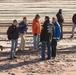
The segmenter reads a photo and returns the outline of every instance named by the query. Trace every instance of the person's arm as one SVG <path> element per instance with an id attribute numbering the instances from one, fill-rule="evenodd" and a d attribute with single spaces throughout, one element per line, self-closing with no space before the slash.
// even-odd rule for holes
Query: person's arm
<path id="1" fill-rule="evenodd" d="M 27 22 L 24 26 L 24 33 L 26 34 L 28 29 L 27 25 L 28 27 L 28 23 Z"/>
<path id="2" fill-rule="evenodd" d="M 61 29 L 59 25 L 58 24 L 56 28 L 56 32 L 57 38 L 55 39 L 59 40 L 60 38 L 61 33 Z"/>
<path id="3" fill-rule="evenodd" d="M 63 24 L 64 20 L 63 15 L 61 13 L 61 18 Z"/>

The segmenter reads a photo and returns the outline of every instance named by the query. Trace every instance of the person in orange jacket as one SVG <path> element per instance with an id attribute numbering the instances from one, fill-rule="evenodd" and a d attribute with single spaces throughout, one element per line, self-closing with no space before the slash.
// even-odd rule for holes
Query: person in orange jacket
<path id="1" fill-rule="evenodd" d="M 37 14 L 33 20 L 32 26 L 32 30 L 34 42 L 34 49 L 37 49 L 39 46 L 40 38 L 41 28 L 40 19 L 39 21 L 40 17 L 38 14 Z"/>

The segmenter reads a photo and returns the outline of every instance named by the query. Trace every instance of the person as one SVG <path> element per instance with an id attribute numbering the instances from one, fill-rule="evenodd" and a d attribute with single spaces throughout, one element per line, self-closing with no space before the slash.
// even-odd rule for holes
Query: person
<path id="1" fill-rule="evenodd" d="M 51 59 L 52 55 L 52 49 L 51 44 L 53 32 L 53 28 L 54 30 L 52 23 L 51 24 L 49 16 L 45 16 L 45 21 L 42 27 L 42 29 L 40 37 L 40 41 L 42 42 L 42 46 L 41 57 L 42 60 L 45 60 L 45 53 L 46 47 L 46 45 L 48 50 L 47 51 L 47 57 L 48 55 L 47 59 Z"/>
<path id="2" fill-rule="evenodd" d="M 58 14 L 57 12 L 56 16 L 61 28 L 61 34 L 60 39 L 64 38 L 63 37 L 63 25 L 64 19 L 62 13 L 62 9 L 59 9 Z"/>
<path id="3" fill-rule="evenodd" d="M 72 28 L 72 33 L 71 38 L 73 38 L 74 34 L 74 30 L 76 26 L 76 13 L 75 13 L 72 18 L 73 25 Z"/>
<path id="4" fill-rule="evenodd" d="M 25 17 L 23 17 L 23 22 L 22 20 L 19 24 L 19 31 L 21 40 L 20 45 L 18 49 L 18 51 L 23 51 L 25 48 L 25 43 L 27 31 L 28 27 L 27 29 L 28 22 L 27 24 L 27 18 Z"/>
<path id="5" fill-rule="evenodd" d="M 57 42 L 60 38 L 61 33 L 61 29 L 59 23 L 58 23 L 56 18 L 54 16 L 52 19 L 52 22 L 54 26 L 54 32 L 52 42 L 52 58 L 55 58 L 56 56 L 56 50 Z"/>
<path id="6" fill-rule="evenodd" d="M 40 40 L 41 27 L 40 21 L 40 17 L 38 13 L 33 20 L 32 27 L 32 31 L 34 42 L 34 49 L 38 49 Z"/>
<path id="7" fill-rule="evenodd" d="M 8 39 L 11 40 L 11 45 L 10 58 L 12 59 L 16 58 L 16 54 L 15 54 L 18 42 L 19 34 L 19 30 L 17 26 L 18 24 L 17 20 L 14 20 L 12 25 L 10 26 L 9 27 L 7 31 Z"/>

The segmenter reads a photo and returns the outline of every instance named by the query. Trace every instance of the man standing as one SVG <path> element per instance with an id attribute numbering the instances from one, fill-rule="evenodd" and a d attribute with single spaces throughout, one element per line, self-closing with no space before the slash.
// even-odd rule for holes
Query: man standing
<path id="1" fill-rule="evenodd" d="M 73 38 L 74 34 L 74 30 L 76 26 L 76 13 L 75 13 L 72 18 L 73 25 L 72 28 L 72 33 L 71 38 Z"/>
<path id="2" fill-rule="evenodd" d="M 59 9 L 59 10 L 56 16 L 61 28 L 61 34 L 60 39 L 64 38 L 63 37 L 63 25 L 64 19 L 62 13 L 62 9 Z"/>
<path id="3" fill-rule="evenodd" d="M 18 43 L 19 31 L 17 25 L 18 25 L 17 20 L 14 20 L 12 25 L 9 27 L 7 31 L 8 39 L 11 40 L 11 46 L 10 57 L 11 59 L 16 58 L 15 51 L 16 53 L 17 43 Z"/>
<path id="4" fill-rule="evenodd" d="M 27 22 L 27 18 L 25 17 L 23 17 L 23 21 L 19 23 L 19 29 L 21 40 L 21 42 L 18 50 L 24 50 L 25 48 L 25 42 L 27 30 L 28 29 L 27 26 L 28 25 Z"/>
<path id="5" fill-rule="evenodd" d="M 45 16 L 45 21 L 42 27 L 41 35 L 40 36 L 40 40 L 42 43 L 42 47 L 41 56 L 42 58 L 40 59 L 45 60 L 45 56 L 46 50 L 45 52 L 46 49 L 46 45 L 47 47 L 47 51 L 48 49 L 47 54 L 48 55 L 47 59 L 51 59 L 52 55 L 52 49 L 51 45 L 53 32 L 53 26 L 51 22 L 50 24 L 50 20 L 49 16 Z"/>
<path id="6" fill-rule="evenodd" d="M 52 22 L 54 26 L 54 31 L 52 43 L 52 57 L 55 58 L 56 56 L 56 50 L 57 42 L 60 38 L 61 33 L 61 29 L 59 23 L 58 23 L 56 18 L 54 16 L 52 19 Z"/>
<path id="7" fill-rule="evenodd" d="M 32 26 L 32 30 L 34 42 L 34 49 L 37 49 L 39 46 L 40 38 L 41 28 L 40 19 L 39 21 L 40 17 L 38 14 L 37 14 L 33 20 Z"/>

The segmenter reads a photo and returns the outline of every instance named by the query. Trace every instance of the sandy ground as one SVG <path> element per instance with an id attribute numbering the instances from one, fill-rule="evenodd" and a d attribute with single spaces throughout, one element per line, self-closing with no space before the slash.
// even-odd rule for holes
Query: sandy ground
<path id="1" fill-rule="evenodd" d="M 75 40 L 76 38 L 72 39 L 64 39 L 58 42 L 57 52 L 57 56 L 55 60 L 51 59 L 50 60 L 40 61 L 41 49 L 37 50 L 36 51 L 31 49 L 32 50 L 26 50 L 26 49 L 22 52 L 17 52 L 17 57 L 18 55 L 17 59 L 11 60 L 9 60 L 9 53 L 10 49 L 9 48 L 5 48 L 2 52 L 0 50 L 0 75 L 76 75 L 76 40 Z M 29 6 L 23 5 L 24 2 L 26 5 L 27 0 L 0 0 L 0 10 L 2 10 L 1 12 L 1 16 L 0 17 L 1 17 L 2 15 L 3 19 L 8 19 L 8 21 L 11 17 L 9 15 L 10 12 L 13 13 L 11 14 L 12 18 L 16 18 L 14 17 L 18 14 L 18 18 L 21 19 L 25 12 L 25 11 L 27 11 L 28 12 L 29 10 L 33 11 L 28 13 L 30 13 L 31 17 L 33 15 L 36 15 L 33 13 L 42 13 L 40 14 L 44 13 L 48 14 L 47 12 L 53 10 L 54 10 L 54 12 L 50 12 L 50 14 L 54 14 L 55 15 L 58 9 L 62 7 L 63 9 L 64 7 L 65 13 L 66 14 L 69 13 L 67 16 L 66 15 L 63 15 L 66 17 L 70 15 L 71 14 L 74 14 L 72 13 L 76 10 L 75 8 L 75 4 L 73 3 L 76 3 L 75 0 L 69 1 L 69 3 L 65 2 L 67 3 L 63 2 L 63 3 L 61 2 L 56 4 L 56 2 L 54 2 L 51 6 L 51 4 L 49 5 L 48 5 L 49 3 L 47 2 L 43 2 L 46 3 L 44 4 L 42 3 L 39 5 L 38 5 L 34 3 L 31 5 L 27 5 Z M 8 41 L 0 41 L 0 45 L 2 45 L 6 47 L 10 47 L 10 42 Z M 28 0 L 28 2 L 30 1 L 30 3 L 33 2 L 37 2 L 44 1 L 44 0 Z M 6 40 L 5 36 L 2 35 L 2 39 L 1 37 L 0 40 Z M 23 3 L 21 5 L 17 3 L 19 2 L 19 1 Z M 19 12 L 15 11 L 13 10 L 18 10 L 19 8 Z M 40 12 L 43 11 L 41 10 L 46 11 L 46 12 Z M 9 11 L 11 10 L 12 7 L 13 11 Z M 8 11 L 5 12 L 5 10 L 9 10 Z M 27 13 L 26 15 L 30 17 Z M 25 10 L 23 9 L 26 8 L 27 10 Z M 24 10 L 24 13 L 23 11 L 22 11 L 20 10 Z M 16 1 L 16 3 L 13 3 L 14 2 Z M 11 2 L 14 4 L 9 3 Z M 45 5 L 46 4 L 47 4 L 48 6 Z M 37 9 L 38 11 L 38 12 L 36 11 Z M 70 13 L 70 12 L 68 11 L 70 11 L 72 12 Z M 2 14 L 2 13 L 6 13 L 4 14 Z M 31 13 L 33 14 L 31 16 Z M 12 15 L 13 14 L 14 14 L 13 17 Z M 21 16 L 19 16 L 20 13 Z M 27 42 L 28 44 L 30 43 L 28 42 Z M 32 44 L 31 42 L 30 46 Z M 50 1 L 52 0 L 48 0 L 49 1 Z M 7 15 L 6 12 L 8 13 Z M 54 0 L 56 1 L 58 0 Z M 52 6 L 53 4 L 53 8 Z M 40 10 L 39 8 L 40 6 Z M 47 11 L 45 10 L 47 9 Z M 66 35 L 65 37 L 67 37 Z M 46 1 L 47 1 L 47 0 L 45 0 Z M 72 2 L 73 1 L 75 2 Z M 3 3 L 4 2 L 6 3 Z M 45 6 L 42 6 L 43 5 Z M 73 6 L 70 6 L 71 5 Z M 35 7 L 37 8 L 34 8 Z M 48 7 L 48 10 L 47 8 Z"/>
<path id="2" fill-rule="evenodd" d="M 11 49 L 6 48 L 8 49 L 4 49 L 1 53 L 0 51 L 0 75 L 76 75 L 76 40 L 74 39 L 64 39 L 58 42 L 57 55 L 57 56 L 55 60 L 51 59 L 50 60 L 40 61 L 40 59 L 41 49 L 35 51 L 33 50 L 26 50 L 26 49 L 22 52 L 17 52 L 17 57 L 18 55 L 17 59 L 11 60 L 9 60 L 9 50 Z"/>

